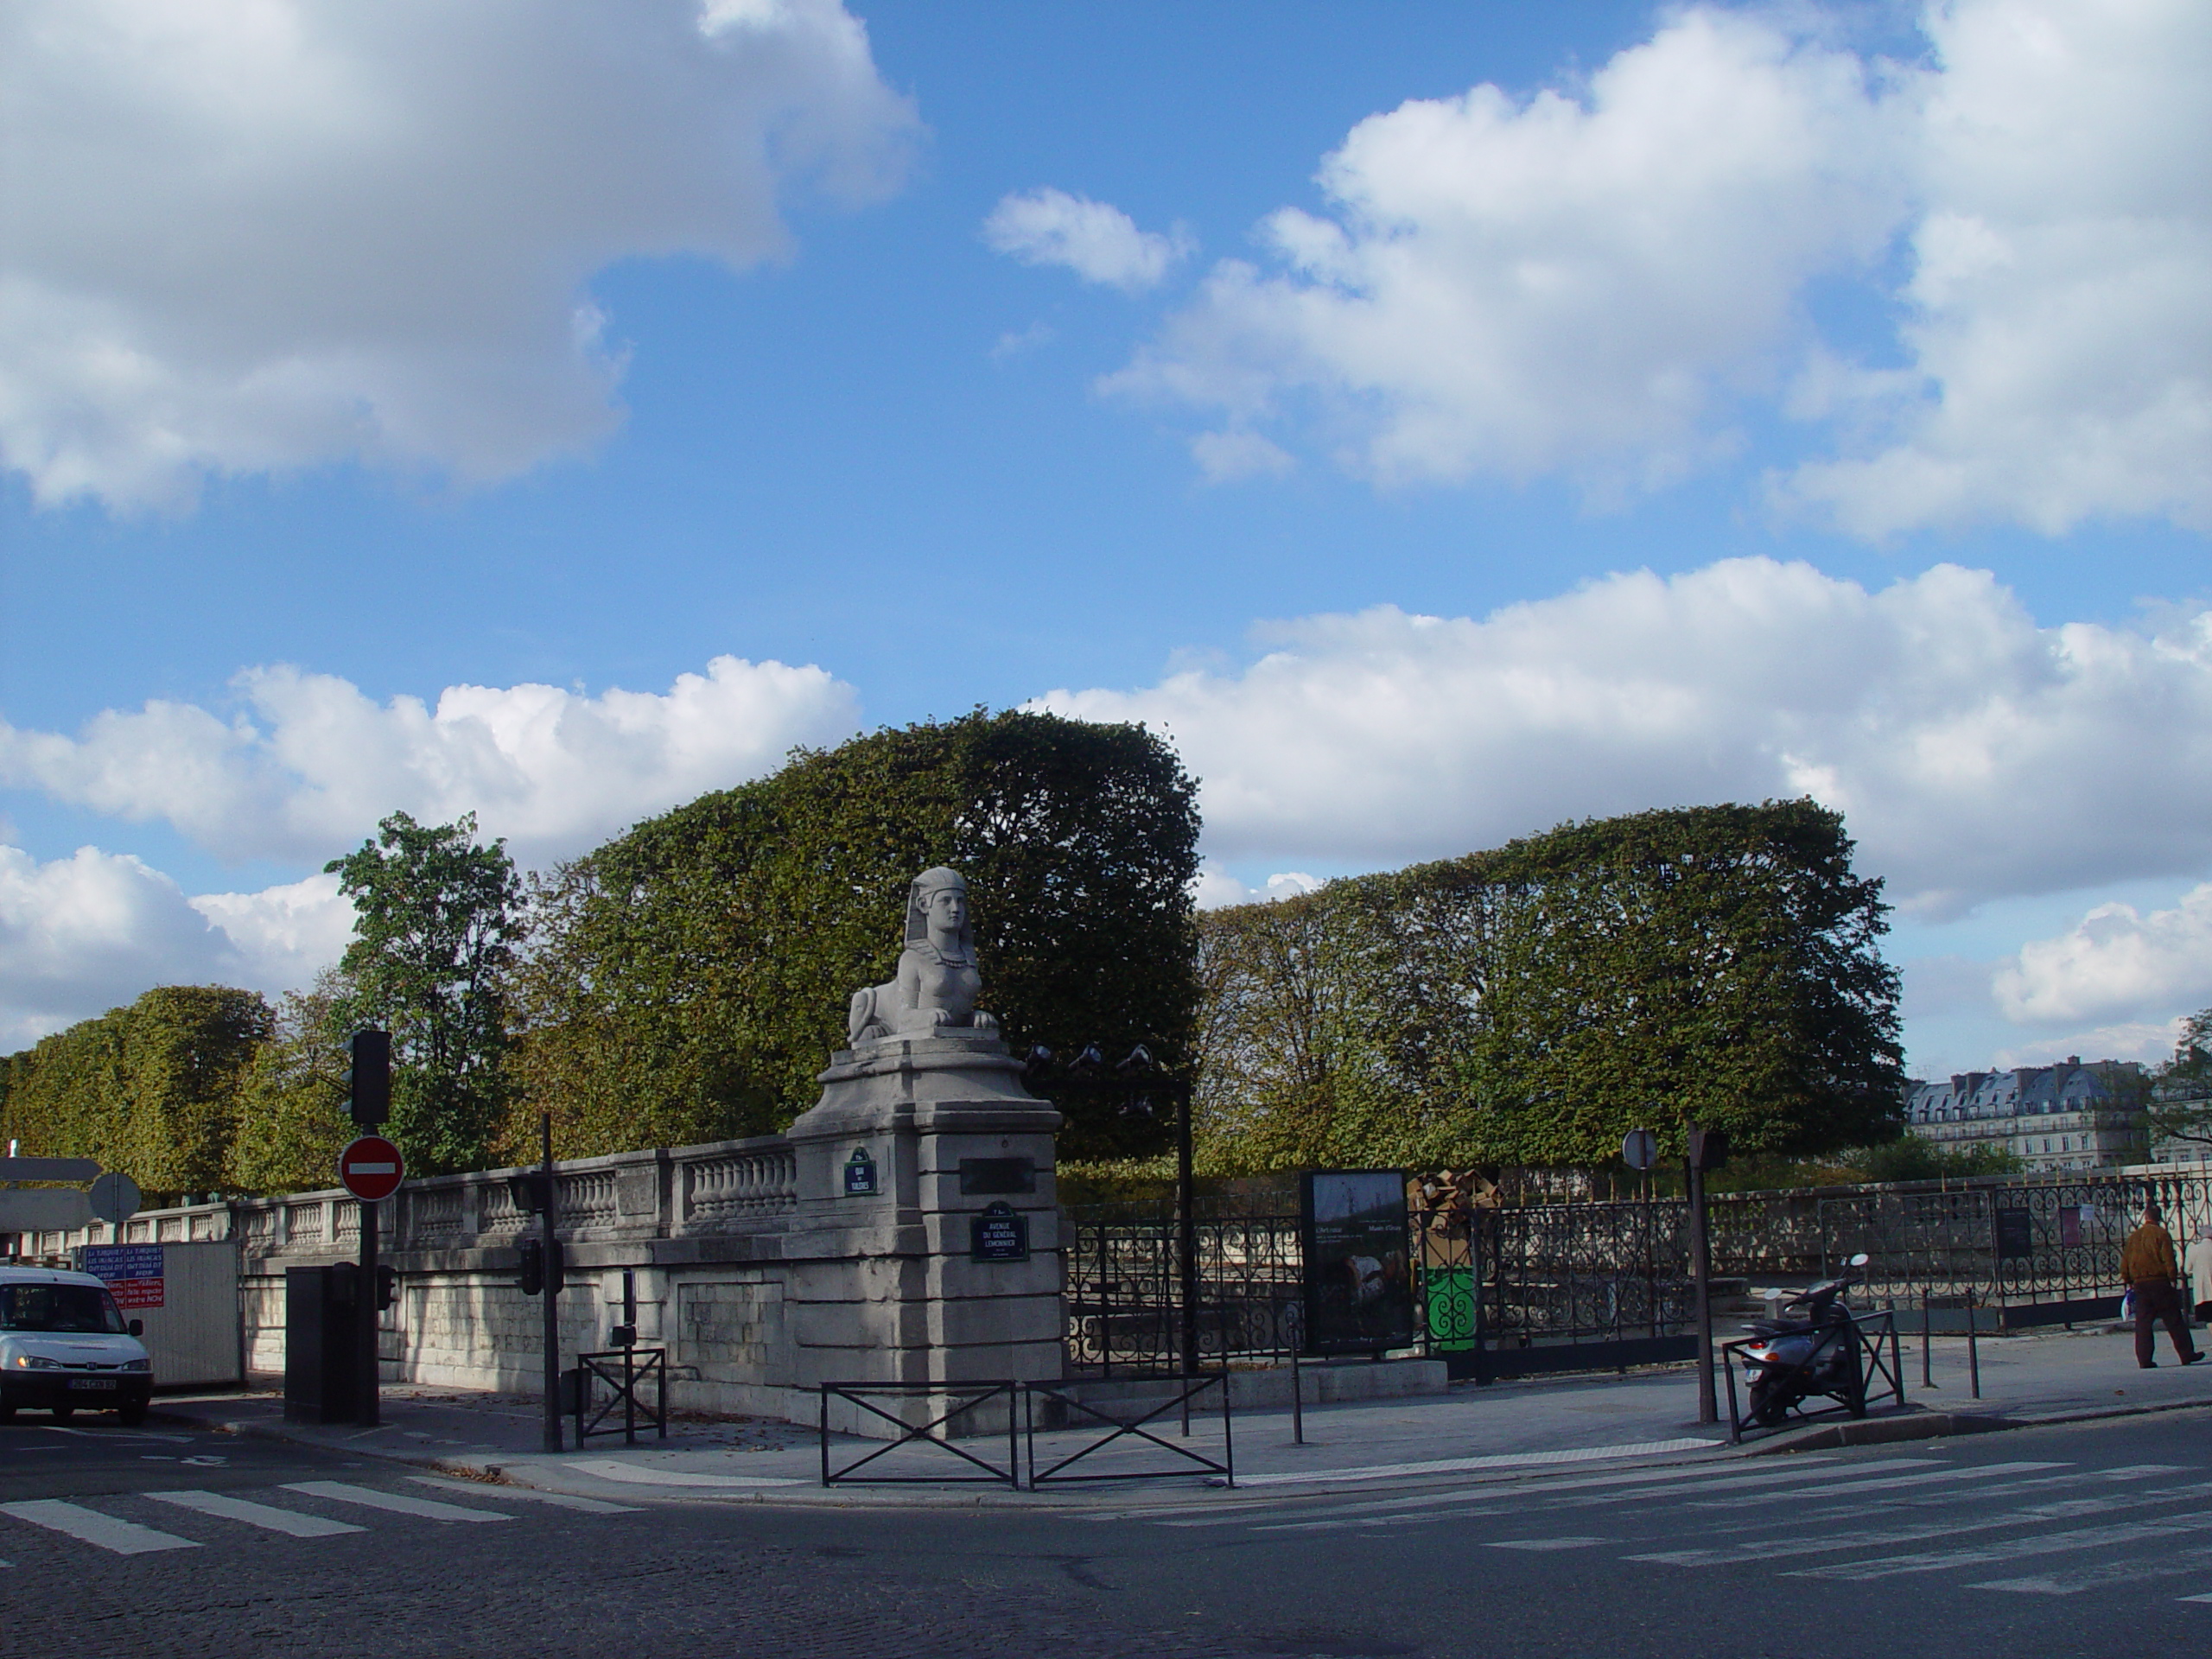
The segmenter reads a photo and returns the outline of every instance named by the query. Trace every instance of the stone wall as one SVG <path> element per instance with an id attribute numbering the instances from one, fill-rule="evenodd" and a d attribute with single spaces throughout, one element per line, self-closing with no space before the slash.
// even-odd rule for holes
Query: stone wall
<path id="1" fill-rule="evenodd" d="M 558 1166 L 559 1221 L 569 1281 L 560 1302 L 562 1357 L 604 1348 L 620 1318 L 624 1270 L 634 1274 L 639 1344 L 667 1349 L 675 1407 L 814 1421 L 821 1382 L 938 1382 L 1060 1376 L 1060 1262 L 1051 1141 L 1058 1116 L 1023 1093 L 1002 1046 L 973 1040 L 879 1043 L 860 1058 L 841 1054 L 823 1103 L 791 1135 L 568 1161 Z M 412 1180 L 378 1208 L 380 1259 L 397 1272 L 396 1304 L 382 1316 L 381 1372 L 388 1382 L 535 1393 L 542 1379 L 541 1304 L 518 1289 L 519 1242 L 537 1223 L 515 1206 L 508 1170 Z M 286 1269 L 355 1259 L 360 1207 L 343 1192 L 325 1192 L 143 1213 L 118 1230 L 123 1242 L 230 1238 L 239 1250 L 239 1309 L 249 1372 L 270 1381 L 283 1375 Z M 1004 1160 L 1011 1151 L 1033 1171 L 1033 1190 L 996 1197 L 1026 1217 L 1032 1255 L 1025 1262 L 970 1262 L 969 1223 L 995 1196 L 963 1192 L 963 1154 Z M 24 1241 L 41 1254 L 113 1240 L 118 1230 L 100 1224 Z M 842 1169 L 856 1152 L 875 1160 L 877 1191 L 849 1194 Z"/>

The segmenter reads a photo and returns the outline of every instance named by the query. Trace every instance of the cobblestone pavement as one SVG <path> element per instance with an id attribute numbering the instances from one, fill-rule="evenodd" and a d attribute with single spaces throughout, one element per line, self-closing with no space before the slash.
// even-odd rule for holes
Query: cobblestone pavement
<path id="1" fill-rule="evenodd" d="M 2212 1414 L 2196 1411 L 1926 1444 L 1717 1463 L 1561 1467 L 1503 1478 L 1452 1478 L 1361 1490 L 1153 1488 L 1081 1505 L 794 1505 L 764 1500 L 604 1498 L 460 1480 L 320 1451 L 213 1435 L 35 1426 L 0 1427 L 0 1655 L 493 1656 L 1032 1656 L 1109 1659 L 1198 1656 L 1687 1656 L 1788 1645 L 1849 1653 L 1944 1651 L 2101 1659 L 2202 1651 L 2212 1639 Z"/>

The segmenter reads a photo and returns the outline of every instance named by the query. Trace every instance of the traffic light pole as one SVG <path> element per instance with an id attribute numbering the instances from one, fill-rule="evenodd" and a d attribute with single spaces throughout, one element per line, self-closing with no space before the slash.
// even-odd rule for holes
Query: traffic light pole
<path id="1" fill-rule="evenodd" d="M 379 1292 L 378 1206 L 374 1202 L 357 1198 L 359 1242 L 356 1299 L 359 1364 L 356 1423 L 365 1428 L 380 1426 L 378 1334 Z"/>
<path id="2" fill-rule="evenodd" d="M 559 1282 L 557 1246 L 556 1238 L 557 1188 L 551 1148 L 550 1112 L 541 1114 L 543 1205 L 541 1217 L 545 1278 L 542 1294 L 543 1348 L 543 1448 L 556 1454 L 564 1451 L 560 1396 L 561 1359 L 557 1310 Z"/>
<path id="3" fill-rule="evenodd" d="M 1711 1307 L 1710 1247 L 1702 1139 L 1694 1129 L 1691 1130 L 1692 1152 L 1686 1160 L 1691 1239 L 1692 1268 L 1694 1286 L 1699 1395 L 1699 1424 L 1715 1425 L 1719 1419 Z"/>

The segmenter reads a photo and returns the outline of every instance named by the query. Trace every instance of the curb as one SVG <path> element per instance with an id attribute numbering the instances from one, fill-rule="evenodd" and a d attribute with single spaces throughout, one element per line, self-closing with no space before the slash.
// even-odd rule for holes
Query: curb
<path id="1" fill-rule="evenodd" d="M 2000 1413 L 1925 1412 L 1910 1408 L 1906 1414 L 1829 1423 L 1741 1448 L 1741 1455 L 1754 1456 L 1839 1448 L 2066 1425 L 2183 1411 L 2212 1409 L 2212 1401 L 2182 1401 L 2017 1415 Z"/>

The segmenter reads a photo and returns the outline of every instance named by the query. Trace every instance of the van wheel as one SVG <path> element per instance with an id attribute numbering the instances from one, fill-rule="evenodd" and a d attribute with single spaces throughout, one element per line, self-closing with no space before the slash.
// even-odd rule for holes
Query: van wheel
<path id="1" fill-rule="evenodd" d="M 59 1405 L 51 1408 L 51 1414 L 56 1421 L 66 1421 L 73 1416 L 75 1409 L 73 1406 Z"/>
<path id="2" fill-rule="evenodd" d="M 118 1408 L 117 1414 L 120 1423 L 126 1427 L 137 1427 L 144 1422 L 149 1408 L 144 1404 L 128 1404 Z"/>

